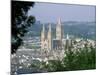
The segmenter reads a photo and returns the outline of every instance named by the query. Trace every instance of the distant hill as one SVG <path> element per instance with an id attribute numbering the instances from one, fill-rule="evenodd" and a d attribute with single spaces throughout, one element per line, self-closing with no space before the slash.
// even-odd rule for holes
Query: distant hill
<path id="1" fill-rule="evenodd" d="M 63 30 L 64 34 L 64 35 L 69 34 L 73 35 L 77 37 L 80 37 L 87 38 L 95 40 L 96 38 L 96 22 L 81 22 L 73 21 L 69 21 L 67 22 L 62 22 L 62 27 L 64 31 Z M 42 27 L 42 23 L 39 21 L 36 22 L 36 23 L 29 28 L 29 31 L 27 35 L 25 36 L 32 36 L 30 37 L 36 36 L 40 36 L 41 32 L 40 34 Z M 56 31 L 55 27 L 56 29 L 56 24 L 52 23 L 51 22 L 52 28 L 52 34 L 55 35 L 55 29 Z M 48 30 L 48 23 L 45 24 L 46 30 Z"/>

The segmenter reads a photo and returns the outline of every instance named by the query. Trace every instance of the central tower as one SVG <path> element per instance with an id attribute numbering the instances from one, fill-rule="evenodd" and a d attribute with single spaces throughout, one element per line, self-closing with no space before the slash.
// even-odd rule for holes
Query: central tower
<path id="1" fill-rule="evenodd" d="M 56 30 L 56 39 L 61 40 L 62 40 L 62 28 L 61 23 L 61 19 L 59 18 L 57 23 Z"/>

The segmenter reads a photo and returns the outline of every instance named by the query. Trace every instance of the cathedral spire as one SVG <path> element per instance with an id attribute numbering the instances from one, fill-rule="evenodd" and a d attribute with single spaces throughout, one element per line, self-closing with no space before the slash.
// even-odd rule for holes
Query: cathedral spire
<path id="1" fill-rule="evenodd" d="M 43 23 L 43 30 L 41 31 L 45 32 L 45 25 Z"/>
<path id="2" fill-rule="evenodd" d="M 48 36 L 48 49 L 52 50 L 51 49 L 51 38 L 52 40 L 51 36 L 52 38 L 51 31 L 51 24 L 49 24 Z"/>
<path id="3" fill-rule="evenodd" d="M 45 37 L 45 28 L 44 23 L 42 28 L 41 35 L 41 49 L 44 49 L 44 45 Z"/>
<path id="4" fill-rule="evenodd" d="M 41 39 L 45 39 L 45 28 L 44 23 L 42 28 L 41 35 Z"/>
<path id="5" fill-rule="evenodd" d="M 51 32 L 51 24 L 49 24 L 49 32 Z"/>
<path id="6" fill-rule="evenodd" d="M 60 26 L 61 24 L 61 18 L 59 16 L 58 23 Z"/>
<path id="7" fill-rule="evenodd" d="M 67 33 L 66 38 L 69 39 L 69 35 Z"/>
<path id="8" fill-rule="evenodd" d="M 59 18 L 57 23 L 56 30 L 56 39 L 57 39 L 61 40 L 62 38 L 62 28 L 61 23 L 61 19 Z"/>

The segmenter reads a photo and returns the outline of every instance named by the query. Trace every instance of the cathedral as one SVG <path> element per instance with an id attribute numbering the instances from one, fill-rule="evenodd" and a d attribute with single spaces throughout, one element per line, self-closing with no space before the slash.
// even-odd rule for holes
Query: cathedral
<path id="1" fill-rule="evenodd" d="M 41 33 L 41 47 L 42 55 L 45 55 L 47 59 L 53 60 L 57 60 L 60 59 L 61 60 L 64 56 L 65 48 L 65 44 L 68 49 L 68 45 L 69 46 L 71 42 L 69 38 L 68 33 L 65 39 L 63 36 L 64 36 L 63 33 L 61 21 L 61 19 L 59 18 L 56 25 L 56 33 L 55 31 L 56 37 L 54 38 L 52 37 L 52 33 L 51 24 L 48 25 L 48 31 L 46 31 L 45 25 L 43 25 Z"/>
<path id="2" fill-rule="evenodd" d="M 52 32 L 51 28 L 51 24 L 49 24 L 49 28 L 47 34 L 46 33 L 45 27 L 44 24 L 41 32 L 41 49 L 48 50 L 53 50 L 51 49 L 56 50 L 62 50 L 62 35 L 63 37 L 62 33 L 63 35 L 62 30 L 61 19 L 59 17 L 56 27 L 56 38 L 54 39 L 52 38 L 52 34 L 51 30 Z M 46 35 L 47 35 L 47 36 L 46 37 Z"/>

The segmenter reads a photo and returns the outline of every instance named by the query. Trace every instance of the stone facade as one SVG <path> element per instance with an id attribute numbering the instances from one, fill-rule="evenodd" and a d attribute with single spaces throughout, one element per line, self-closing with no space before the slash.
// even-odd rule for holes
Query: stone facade
<path id="1" fill-rule="evenodd" d="M 46 32 L 44 24 L 41 32 L 41 53 L 47 57 L 44 57 L 50 59 L 48 60 L 53 60 L 62 59 L 64 56 L 64 49 L 66 42 L 65 43 L 64 45 L 63 41 L 63 37 L 62 33 L 63 35 L 62 30 L 61 20 L 59 17 L 56 27 L 56 38 L 52 38 L 52 34 L 51 30 L 52 32 L 51 28 L 51 24 L 49 24 L 49 27 L 48 32 Z M 66 41 L 66 39 L 64 40 Z"/>

